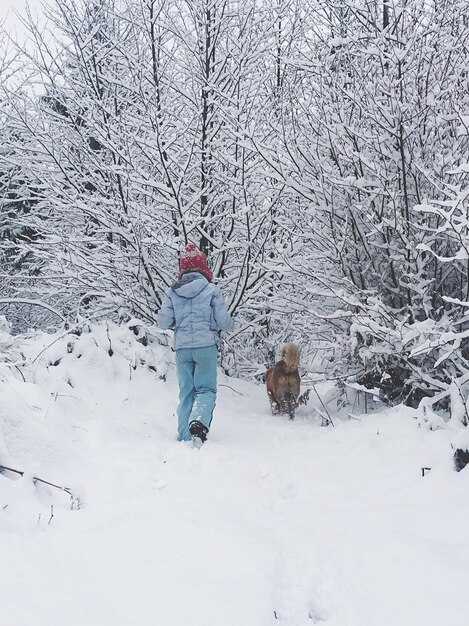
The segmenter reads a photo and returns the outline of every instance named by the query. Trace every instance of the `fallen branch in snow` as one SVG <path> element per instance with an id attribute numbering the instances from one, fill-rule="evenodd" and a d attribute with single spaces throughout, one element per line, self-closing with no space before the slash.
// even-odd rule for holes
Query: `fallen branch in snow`
<path id="1" fill-rule="evenodd" d="M 6 365 L 7 363 L 10 367 L 10 365 L 15 368 L 19 373 L 21 376 L 23 380 L 23 382 L 27 382 L 26 381 L 25 377 L 21 370 L 16 363 L 7 358 L 5 360 Z"/>
<path id="2" fill-rule="evenodd" d="M 49 344 L 40 351 L 31 361 L 31 365 L 45 352 L 56 343 L 60 341 L 65 337 L 70 334 L 72 334 L 77 331 L 80 327 L 90 323 L 93 319 L 93 315 L 89 317 L 81 320 L 75 324 L 71 326 L 67 324 L 63 332 L 57 337 Z M 98 345 L 96 339 L 92 337 L 97 347 Z"/>
<path id="3" fill-rule="evenodd" d="M 5 471 L 9 471 L 19 475 L 22 477 L 24 476 L 24 472 L 19 470 L 0 465 L 0 473 L 2 473 Z"/>
<path id="4" fill-rule="evenodd" d="M 56 343 L 62 339 L 81 324 L 81 321 L 80 323 L 71 328 L 67 328 L 67 330 L 66 330 L 57 337 L 49 344 L 40 351 L 31 361 L 31 365 L 34 364 L 37 359 L 45 352 Z"/>
<path id="5" fill-rule="evenodd" d="M 109 347 L 108 354 L 112 357 L 114 353 L 112 346 L 111 337 L 110 339 L 109 325 L 110 324 L 106 323 L 106 332 L 109 343 Z"/>
<path id="6" fill-rule="evenodd" d="M 330 425 L 328 424 L 332 424 L 334 426 L 327 416 L 319 409 L 318 408 L 314 408 L 314 410 L 321 418 L 321 427 L 326 427 Z"/>
<path id="7" fill-rule="evenodd" d="M 239 395 L 244 396 L 244 394 L 238 391 L 232 387 L 228 385 L 224 384 L 219 384 L 219 387 L 226 387 L 232 390 L 233 392 L 238 394 Z"/>
<path id="8" fill-rule="evenodd" d="M 71 510 L 80 508 L 80 499 L 72 493 L 71 489 L 67 487 L 63 487 L 59 485 L 50 482 L 33 475 L 32 480 L 34 484 L 39 483 L 44 484 L 67 493 L 70 497 L 71 501 Z M 0 465 L 0 474 L 5 473 L 3 472 L 8 471 L 23 477 L 26 472 L 12 468 L 6 466 Z M 51 520 L 53 516 L 52 513 Z"/>
<path id="9" fill-rule="evenodd" d="M 326 413 L 330 424 L 334 427 L 334 424 L 325 404 L 324 403 L 321 398 L 315 386 L 316 385 L 313 385 L 313 389 Z M 323 415 L 318 411 L 319 415 L 323 418 L 323 421 L 325 419 Z M 328 424 L 324 424 L 322 425 L 326 425 Z"/>

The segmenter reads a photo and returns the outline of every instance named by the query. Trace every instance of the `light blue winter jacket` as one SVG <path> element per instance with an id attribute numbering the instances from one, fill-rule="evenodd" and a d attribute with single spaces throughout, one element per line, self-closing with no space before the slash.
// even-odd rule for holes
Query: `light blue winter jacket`
<path id="1" fill-rule="evenodd" d="M 200 272 L 187 272 L 166 292 L 163 303 L 157 317 L 159 327 L 165 329 L 173 329 L 175 333 L 175 349 L 204 347 L 216 344 L 218 339 L 218 329 L 232 331 L 234 327 L 234 323 L 227 310 L 220 288 L 212 284 Z"/>

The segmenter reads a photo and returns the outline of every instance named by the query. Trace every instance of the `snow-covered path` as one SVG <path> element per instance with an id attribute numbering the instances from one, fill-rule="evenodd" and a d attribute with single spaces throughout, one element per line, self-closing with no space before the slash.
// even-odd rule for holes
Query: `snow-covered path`
<path id="1" fill-rule="evenodd" d="M 171 371 L 167 383 L 145 373 L 104 383 L 107 372 L 91 377 L 88 363 L 73 371 L 75 397 L 51 397 L 45 390 L 68 376 L 44 379 L 44 387 L 0 384 L 2 429 L 0 447 L 9 451 L 9 462 L 78 488 L 84 500 L 81 511 L 69 511 L 65 494 L 34 487 L 27 477 L 16 482 L 0 475 L 0 626 L 308 626 L 317 622 L 333 626 L 443 626 L 469 622 L 467 583 L 469 572 L 469 545 L 467 534 L 469 475 L 451 471 L 448 449 L 452 433 L 420 429 L 410 411 L 392 411 L 336 424 L 335 428 L 321 428 L 310 407 L 301 411 L 294 422 L 269 415 L 263 387 L 222 377 L 210 441 L 200 450 L 174 440 L 176 383 Z M 54 503 L 54 516 L 48 525 L 50 503 Z M 423 479 L 421 466 L 434 468 Z"/>

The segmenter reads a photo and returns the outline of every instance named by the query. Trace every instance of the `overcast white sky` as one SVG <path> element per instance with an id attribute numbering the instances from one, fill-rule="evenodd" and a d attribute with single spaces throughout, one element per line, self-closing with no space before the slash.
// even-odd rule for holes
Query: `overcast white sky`
<path id="1" fill-rule="evenodd" d="M 21 25 L 18 17 L 16 16 L 15 11 L 21 15 L 25 15 L 27 3 L 30 7 L 33 15 L 40 14 L 41 0 L 29 0 L 28 2 L 25 0 L 0 0 L 0 21 L 5 20 L 5 28 L 8 30 L 17 29 L 21 31 Z"/>

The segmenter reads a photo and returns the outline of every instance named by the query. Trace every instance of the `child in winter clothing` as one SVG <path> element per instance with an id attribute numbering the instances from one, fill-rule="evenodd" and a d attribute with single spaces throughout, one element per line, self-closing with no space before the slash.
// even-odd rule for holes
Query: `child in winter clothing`
<path id="1" fill-rule="evenodd" d="M 180 259 L 179 280 L 166 292 L 163 303 L 157 318 L 159 326 L 164 329 L 173 329 L 175 333 L 176 364 L 180 392 L 178 412 L 178 440 L 186 441 L 196 437 L 205 442 L 211 423 L 216 398 L 217 351 L 218 330 L 233 331 L 234 323 L 227 310 L 220 289 L 211 283 L 212 273 L 208 266 L 206 256 L 192 243 L 188 243 Z"/>

